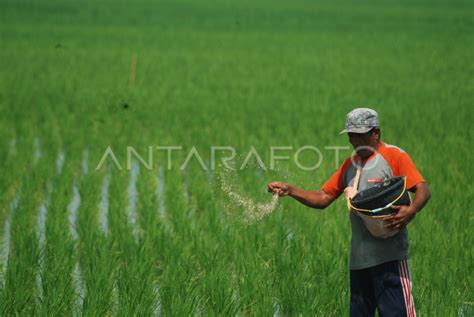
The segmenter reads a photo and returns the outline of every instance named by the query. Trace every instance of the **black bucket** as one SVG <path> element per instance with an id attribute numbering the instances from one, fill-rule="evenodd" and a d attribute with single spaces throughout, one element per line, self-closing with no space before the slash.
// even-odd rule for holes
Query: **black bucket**
<path id="1" fill-rule="evenodd" d="M 355 195 L 351 201 L 352 207 L 357 211 L 370 216 L 381 216 L 391 214 L 397 210 L 386 206 L 397 205 L 411 205 L 411 199 L 406 189 L 406 180 L 404 176 L 399 176 L 397 177 L 390 178 L 368 189 L 361 191 Z"/>

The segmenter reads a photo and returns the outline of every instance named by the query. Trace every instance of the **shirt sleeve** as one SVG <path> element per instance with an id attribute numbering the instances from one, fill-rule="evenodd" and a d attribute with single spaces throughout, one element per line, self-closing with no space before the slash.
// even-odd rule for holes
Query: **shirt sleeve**
<path id="1" fill-rule="evenodd" d="M 332 197 L 336 198 L 340 196 L 343 192 L 344 191 L 343 176 L 345 171 L 350 163 L 350 159 L 347 159 L 341 166 L 326 182 L 322 187 L 322 190 L 327 194 Z"/>
<path id="2" fill-rule="evenodd" d="M 399 174 L 403 176 L 406 176 L 407 180 L 407 189 L 409 190 L 413 188 L 417 184 L 425 181 L 423 177 L 417 169 L 415 165 L 410 157 L 407 153 L 403 153 L 400 157 L 398 163 Z"/>

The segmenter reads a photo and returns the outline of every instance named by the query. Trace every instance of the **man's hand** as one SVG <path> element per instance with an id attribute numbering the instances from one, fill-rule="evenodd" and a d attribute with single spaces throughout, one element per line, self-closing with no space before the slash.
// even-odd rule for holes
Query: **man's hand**
<path id="1" fill-rule="evenodd" d="M 268 192 L 270 192 L 274 194 L 276 194 L 280 197 L 289 195 L 292 188 L 292 187 L 290 184 L 282 182 L 270 182 L 268 186 Z"/>
<path id="2" fill-rule="evenodd" d="M 391 206 L 398 211 L 391 215 L 389 215 L 383 218 L 387 223 L 386 228 L 395 228 L 400 229 L 406 226 L 415 216 L 426 204 L 430 198 L 431 194 L 427 185 L 424 181 L 416 185 L 411 191 L 415 192 L 415 196 L 411 205 L 409 206 Z"/>
<path id="3" fill-rule="evenodd" d="M 415 218 L 416 214 L 416 210 L 410 206 L 397 206 L 393 205 L 392 208 L 397 210 L 397 212 L 393 214 L 384 217 L 383 220 L 387 222 L 386 227 L 388 228 L 397 229 L 401 229 L 405 227 L 409 222 Z"/>

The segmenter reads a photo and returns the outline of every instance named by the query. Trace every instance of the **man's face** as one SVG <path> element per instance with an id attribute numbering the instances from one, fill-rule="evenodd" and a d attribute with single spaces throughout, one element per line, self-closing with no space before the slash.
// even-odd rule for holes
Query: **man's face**
<path id="1" fill-rule="evenodd" d="M 378 139 L 378 134 L 376 128 L 366 133 L 348 133 L 349 141 L 353 147 L 359 157 L 363 158 L 367 158 L 374 153 Z"/>

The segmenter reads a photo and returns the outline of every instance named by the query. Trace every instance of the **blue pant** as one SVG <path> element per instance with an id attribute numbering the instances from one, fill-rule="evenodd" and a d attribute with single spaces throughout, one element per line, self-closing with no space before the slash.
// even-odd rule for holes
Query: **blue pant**
<path id="1" fill-rule="evenodd" d="M 411 317 L 416 316 L 413 299 L 411 292 L 411 277 L 407 260 L 387 262 L 373 267 L 363 269 L 350 271 L 350 288 L 351 292 L 350 305 L 350 317 L 361 316 L 374 316 L 376 307 L 380 317 L 393 316 L 406 316 Z"/>

